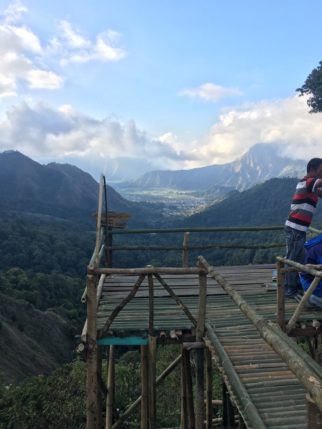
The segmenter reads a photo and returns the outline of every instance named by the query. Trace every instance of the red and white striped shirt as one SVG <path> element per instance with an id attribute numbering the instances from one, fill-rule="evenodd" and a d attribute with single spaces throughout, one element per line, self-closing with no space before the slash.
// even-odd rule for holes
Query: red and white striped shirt
<path id="1" fill-rule="evenodd" d="M 319 195 L 317 194 L 322 186 L 322 180 L 316 177 L 310 177 L 306 176 L 298 182 L 295 193 L 292 198 L 291 210 L 285 225 L 298 230 L 306 232 L 312 221 L 313 214 L 315 213 Z"/>

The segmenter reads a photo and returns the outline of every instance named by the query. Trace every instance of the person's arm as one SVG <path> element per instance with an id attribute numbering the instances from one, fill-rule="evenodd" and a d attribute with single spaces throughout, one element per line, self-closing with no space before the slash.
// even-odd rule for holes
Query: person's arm
<path id="1" fill-rule="evenodd" d="M 316 193 L 321 199 L 322 197 L 322 179 L 317 179 L 314 184 L 312 191 Z"/>

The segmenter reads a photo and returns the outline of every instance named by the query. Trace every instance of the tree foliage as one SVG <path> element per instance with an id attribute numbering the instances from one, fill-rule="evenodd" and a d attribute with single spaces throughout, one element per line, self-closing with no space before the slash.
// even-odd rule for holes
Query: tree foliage
<path id="1" fill-rule="evenodd" d="M 300 93 L 300 96 L 306 95 L 309 96 L 307 103 L 310 108 L 310 113 L 315 113 L 322 112 L 322 61 L 320 61 L 319 66 L 312 70 L 302 87 L 298 88 L 296 91 Z"/>

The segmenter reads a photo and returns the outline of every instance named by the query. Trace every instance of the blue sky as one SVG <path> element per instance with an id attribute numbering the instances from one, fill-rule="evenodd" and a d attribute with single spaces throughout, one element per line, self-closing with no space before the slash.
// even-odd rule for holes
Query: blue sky
<path id="1" fill-rule="evenodd" d="M 322 2 L 310 0 L 256 1 L 250 0 L 220 1 L 142 0 L 94 1 L 32 1 L 10 2 L 0 0 L 0 52 L 2 59 L 0 66 L 0 150 L 17 149 L 41 162 L 71 162 L 96 175 L 101 171 L 121 177 L 133 176 L 150 169 L 188 168 L 231 161 L 239 157 L 255 143 L 280 143 L 282 152 L 295 157 L 320 156 L 322 131 L 321 115 L 309 115 L 305 100 L 296 96 L 295 89 L 303 84 L 307 76 L 322 58 L 321 42 L 322 38 Z"/>

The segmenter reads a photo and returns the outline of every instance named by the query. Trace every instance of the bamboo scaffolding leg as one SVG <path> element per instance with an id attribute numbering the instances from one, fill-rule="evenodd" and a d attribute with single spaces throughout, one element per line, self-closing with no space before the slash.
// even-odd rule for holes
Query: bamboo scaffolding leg
<path id="1" fill-rule="evenodd" d="M 235 429 L 236 427 L 234 413 L 234 408 L 231 402 L 229 394 L 226 386 L 224 382 L 223 384 L 223 415 L 222 428 L 225 429 Z"/>
<path id="2" fill-rule="evenodd" d="M 213 377 L 212 364 L 212 357 L 210 352 L 207 348 L 205 351 L 206 365 L 206 429 L 212 429 L 213 408 L 212 399 L 212 381 Z"/>
<path id="3" fill-rule="evenodd" d="M 141 429 L 148 429 L 149 422 L 148 419 L 148 390 L 149 382 L 148 377 L 149 373 L 148 368 L 148 346 L 143 345 L 141 348 Z"/>
<path id="4" fill-rule="evenodd" d="M 184 349 L 182 354 L 183 360 L 183 365 L 185 377 L 186 387 L 186 405 L 188 425 L 188 429 L 195 429 L 195 419 L 193 399 L 193 390 L 192 375 L 190 359 L 190 353 L 188 349 Z"/>
<path id="5" fill-rule="evenodd" d="M 98 427 L 101 428 L 103 427 L 103 418 L 102 414 L 103 404 L 103 394 L 102 389 L 100 383 L 101 378 L 102 380 L 102 352 L 100 347 L 97 347 L 97 374 L 98 386 L 97 393 L 98 413 Z"/>
<path id="6" fill-rule="evenodd" d="M 86 391 L 86 408 L 87 412 L 86 419 L 86 429 L 95 429 L 99 428 L 99 415 L 98 390 L 99 389 L 98 382 L 98 367 L 97 369 L 98 360 L 97 356 L 98 350 L 96 339 L 97 332 L 96 327 L 96 283 L 94 275 L 88 275 L 87 278 L 87 333 L 86 348 L 87 368 Z"/>
<path id="7" fill-rule="evenodd" d="M 107 429 L 112 429 L 113 419 L 114 394 L 115 385 L 114 354 L 114 347 L 112 344 L 109 348 L 108 366 L 107 379 L 107 387 L 106 410 L 106 423 L 105 428 Z"/>
<path id="8" fill-rule="evenodd" d="M 277 322 L 281 329 L 285 331 L 285 297 L 284 293 L 285 277 L 285 273 L 282 271 L 285 265 L 282 261 L 277 261 L 277 316 Z"/>
<path id="9" fill-rule="evenodd" d="M 195 352 L 196 376 L 196 387 L 195 410 L 195 425 L 196 429 L 204 429 L 205 425 L 204 424 L 205 417 L 204 394 L 204 349 L 196 349 Z"/>
<path id="10" fill-rule="evenodd" d="M 148 375 L 149 383 L 149 398 L 148 396 L 149 404 L 148 408 L 149 412 L 149 429 L 156 429 L 156 337 L 149 336 L 149 343 L 148 347 L 149 355 L 148 361 L 149 363 L 148 368 L 149 366 L 149 377 Z"/>
<path id="11" fill-rule="evenodd" d="M 182 355 L 181 370 L 181 429 L 187 429 L 188 427 L 187 403 L 187 391 L 186 374 L 184 366 L 184 350 L 182 346 L 181 351 Z"/>

